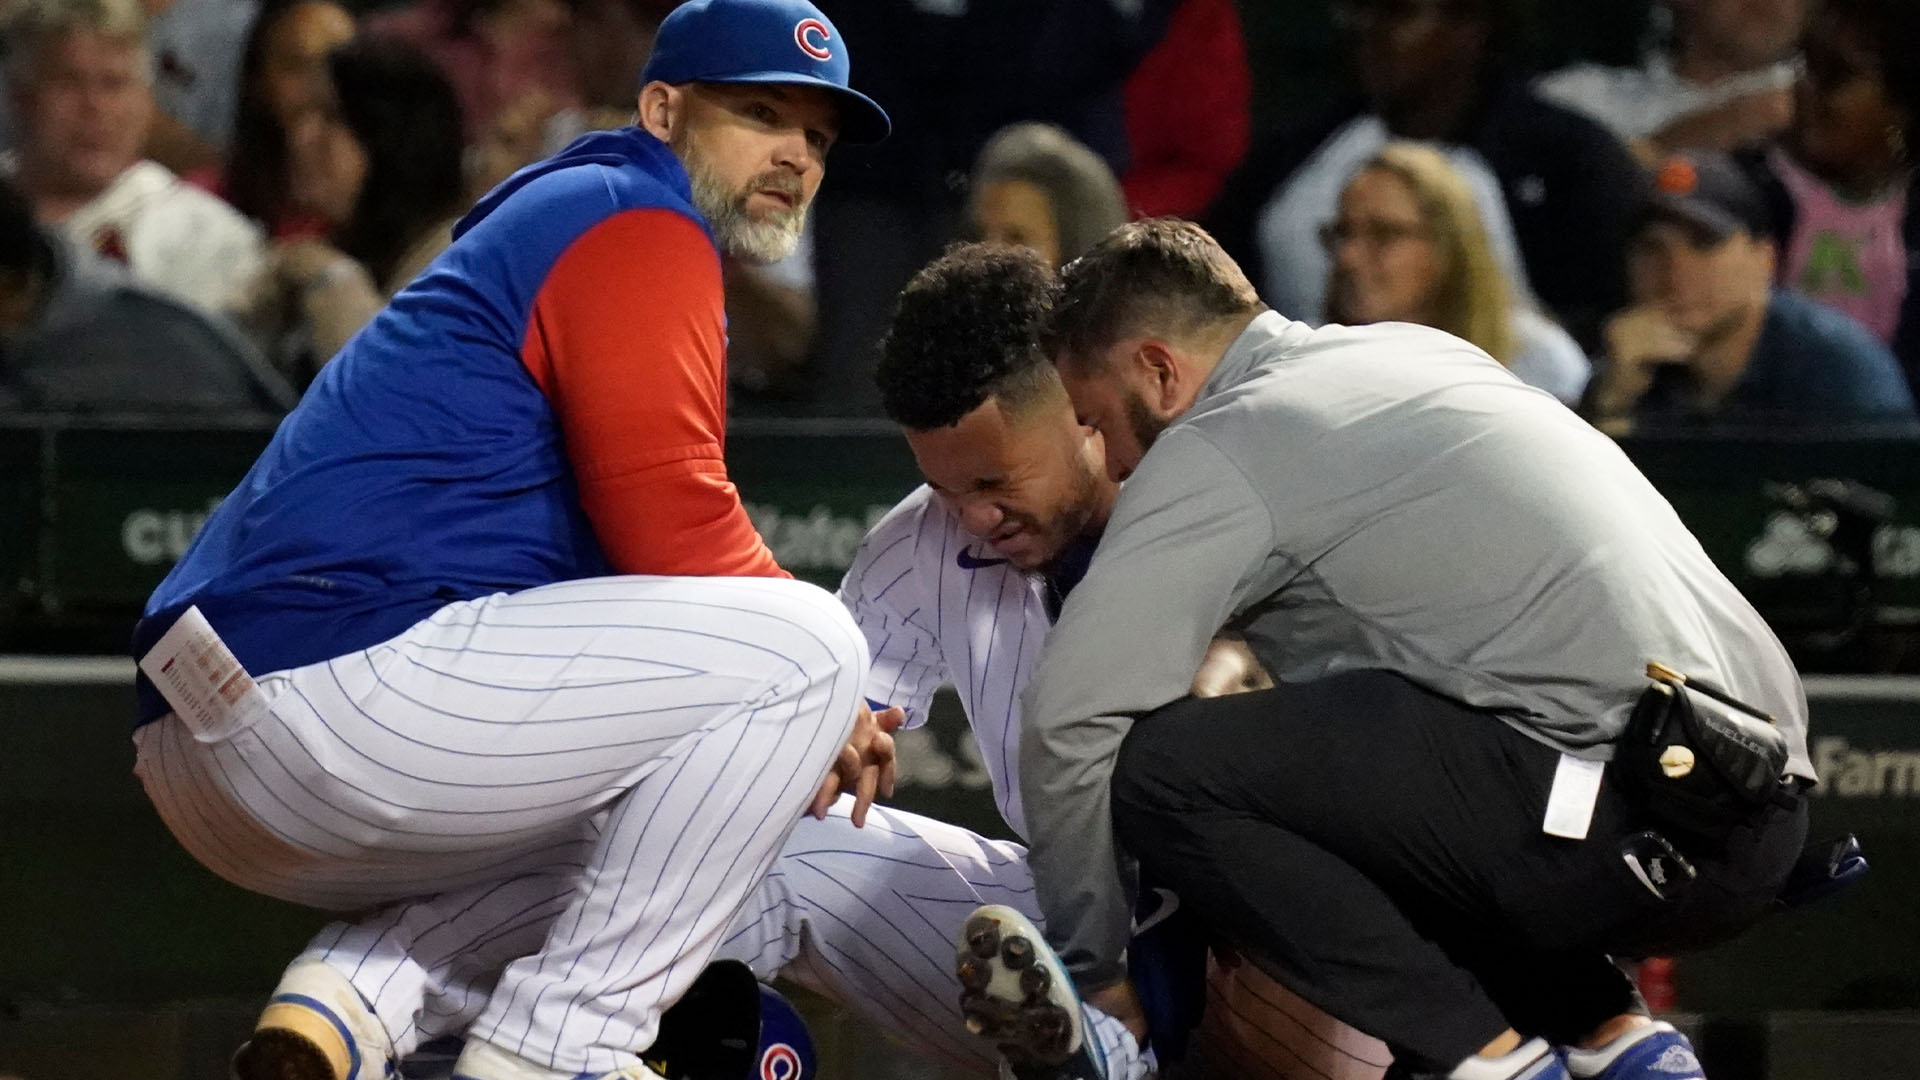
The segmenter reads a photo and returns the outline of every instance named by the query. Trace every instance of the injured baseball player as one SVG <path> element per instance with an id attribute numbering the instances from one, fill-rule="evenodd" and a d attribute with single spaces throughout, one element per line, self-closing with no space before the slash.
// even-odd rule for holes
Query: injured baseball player
<path id="1" fill-rule="evenodd" d="M 903 431 L 927 484 L 904 499 L 865 536 L 840 591 L 873 651 L 866 694 L 872 704 L 904 707 L 909 725 L 923 723 L 935 689 L 949 682 L 956 688 L 1004 821 L 1018 835 L 1027 829 L 1018 776 L 1020 696 L 1061 607 L 1087 565 L 1119 488 L 1105 473 L 1102 439 L 1078 421 L 1038 338 L 1055 287 L 1051 270 L 1027 251 L 991 244 L 958 247 L 920 272 L 903 292 L 877 371 L 885 410 Z M 976 906 L 997 905 L 1039 921 L 1024 847 L 895 810 L 876 807 L 865 830 L 852 829 L 842 813 L 800 825 L 719 955 L 748 961 L 761 975 L 784 974 L 845 1004 L 918 1047 L 975 1072 L 993 1072 L 1002 1039 L 972 1037 L 960 1010 L 952 938 Z M 1094 1075 L 1137 1078 L 1154 1068 L 1154 1055 L 1140 1049 L 1152 1013 L 1151 1051 L 1178 1053 L 1203 995 L 1218 1002 L 1196 1039 L 1195 1057 L 1234 1061 L 1240 1077 L 1378 1077 L 1388 1060 L 1382 1045 L 1338 1023 L 1248 966 L 1205 985 L 1205 941 L 1165 892 L 1151 891 L 1138 923 L 1150 929 L 1132 943 L 1135 970 L 1153 1007 L 1122 1019 L 1093 1014 L 1087 1023 Z M 1195 692 L 1212 695 L 1260 685 L 1261 673 L 1242 645 L 1218 641 L 1193 678 Z M 975 997 L 972 1021 L 990 1026 Z"/>

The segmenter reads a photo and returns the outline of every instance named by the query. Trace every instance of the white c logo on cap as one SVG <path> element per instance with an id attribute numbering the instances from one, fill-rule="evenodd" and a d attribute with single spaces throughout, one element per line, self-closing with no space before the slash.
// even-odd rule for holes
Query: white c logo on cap
<path id="1" fill-rule="evenodd" d="M 825 23 L 818 19 L 809 18 L 801 21 L 795 26 L 794 39 L 800 49 L 815 60 L 824 61 L 832 59 L 832 54 L 825 44 L 833 36 Z"/>

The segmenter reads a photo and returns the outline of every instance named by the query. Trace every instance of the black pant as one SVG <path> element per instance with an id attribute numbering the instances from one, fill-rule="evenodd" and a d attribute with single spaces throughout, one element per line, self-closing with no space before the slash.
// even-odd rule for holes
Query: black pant
<path id="1" fill-rule="evenodd" d="M 1609 787 L 1604 786 L 1585 842 L 1549 837 L 1540 828 L 1559 755 L 1491 716 L 1424 690 L 1390 672 L 1361 671 L 1252 694 L 1176 702 L 1142 718 L 1128 735 L 1115 769 L 1111 794 L 1119 840 L 1154 877 L 1165 881 L 1284 984 L 1341 1020 L 1388 1043 L 1400 1060 L 1445 1072 L 1510 1027 L 1560 1043 L 1574 1042 L 1609 1017 L 1643 1007 L 1630 981 L 1608 957 L 1702 945 L 1734 934 L 1766 911 L 1801 851 L 1806 832 L 1805 806 L 1777 810 L 1735 837 L 1723 857 L 1693 859 L 1701 876 L 1681 899 L 1663 902 L 1632 876 L 1620 854 L 1619 840 L 1650 826 Z"/>

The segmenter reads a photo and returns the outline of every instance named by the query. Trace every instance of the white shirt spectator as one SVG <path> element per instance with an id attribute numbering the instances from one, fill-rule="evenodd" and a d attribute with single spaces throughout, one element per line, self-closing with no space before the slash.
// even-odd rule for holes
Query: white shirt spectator
<path id="1" fill-rule="evenodd" d="M 1703 85 L 1678 76 L 1665 53 L 1650 54 L 1639 67 L 1611 67 L 1594 64 L 1577 64 L 1543 76 L 1536 83 L 1536 90 L 1547 99 L 1592 118 L 1624 141 L 1644 140 L 1681 119 L 1754 94 L 1791 87 L 1797 76 L 1797 64 L 1790 59 Z"/>
<path id="2" fill-rule="evenodd" d="M 70 215 L 58 228 L 74 246 L 127 264 L 134 279 L 210 314 L 223 314 L 260 269 L 264 248 L 260 230 L 225 202 L 186 183 L 158 163 L 142 160 L 126 170 L 104 191 Z"/>

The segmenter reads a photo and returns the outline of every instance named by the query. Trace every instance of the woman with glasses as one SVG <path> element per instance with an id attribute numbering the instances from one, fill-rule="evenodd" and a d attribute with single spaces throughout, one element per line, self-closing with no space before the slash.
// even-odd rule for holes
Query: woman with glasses
<path id="1" fill-rule="evenodd" d="M 1618 140 L 1590 119 L 1545 101 L 1515 77 L 1514 44 L 1522 25 L 1518 0 L 1344 0 L 1334 8 L 1360 94 L 1331 104 L 1320 120 L 1260 139 L 1202 221 L 1251 278 L 1266 302 L 1292 319 L 1319 320 L 1332 267 L 1315 241 L 1314 230 L 1334 213 L 1340 192 L 1355 170 L 1393 139 L 1414 139 L 1442 145 L 1482 195 L 1482 217 L 1491 235 L 1511 237 L 1509 276 L 1582 340 L 1597 339 L 1600 323 L 1626 296 L 1618 253 L 1636 200 L 1637 164 Z"/>
<path id="2" fill-rule="evenodd" d="M 1354 325 L 1390 321 L 1417 323 L 1441 329 L 1469 341 L 1511 369 L 1516 376 L 1571 405 L 1578 402 L 1590 375 L 1590 363 L 1579 346 L 1562 328 L 1524 303 L 1496 260 L 1470 185 L 1439 151 L 1412 143 L 1392 143 L 1369 160 L 1350 180 L 1340 196 L 1339 215 L 1321 227 L 1321 240 L 1332 267 L 1326 304 L 1328 321 Z"/>

